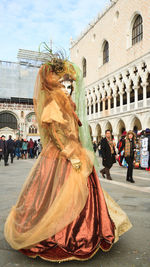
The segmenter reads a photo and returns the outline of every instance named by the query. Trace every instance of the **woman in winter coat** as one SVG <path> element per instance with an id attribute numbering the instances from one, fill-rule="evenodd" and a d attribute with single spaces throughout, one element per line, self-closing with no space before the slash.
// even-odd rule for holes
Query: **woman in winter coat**
<path id="1" fill-rule="evenodd" d="M 120 150 L 120 151 L 124 150 L 124 153 L 125 159 L 128 165 L 127 172 L 126 180 L 129 182 L 134 183 L 136 182 L 133 179 L 133 165 L 135 153 L 136 146 L 135 139 L 135 133 L 132 131 L 128 131 L 126 138 L 123 140 L 121 149 Z"/>

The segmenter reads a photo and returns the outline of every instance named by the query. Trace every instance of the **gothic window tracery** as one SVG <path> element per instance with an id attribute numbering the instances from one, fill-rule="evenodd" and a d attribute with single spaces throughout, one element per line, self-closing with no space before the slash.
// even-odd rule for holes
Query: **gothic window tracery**
<path id="1" fill-rule="evenodd" d="M 0 113 L 0 128 L 8 127 L 12 129 L 17 129 L 17 121 L 16 117 L 12 114 L 7 112 L 4 112 Z"/>
<path id="2" fill-rule="evenodd" d="M 127 103 L 127 98 L 126 85 L 124 85 L 123 94 L 123 105 L 126 105 Z"/>
<path id="3" fill-rule="evenodd" d="M 83 77 L 86 77 L 87 71 L 87 62 L 85 58 L 84 57 L 82 63 Z"/>
<path id="4" fill-rule="evenodd" d="M 141 16 L 142 15 L 138 15 L 133 25 L 132 32 L 132 45 L 133 45 L 139 42 L 143 39 L 143 20 Z"/>
<path id="5" fill-rule="evenodd" d="M 109 43 L 106 41 L 104 45 L 103 54 L 103 64 L 107 63 L 108 61 L 109 63 Z"/>
<path id="6" fill-rule="evenodd" d="M 31 125 L 29 128 L 29 134 L 37 134 L 37 127 L 35 125 Z"/>
<path id="7" fill-rule="evenodd" d="M 143 100 L 143 90 L 141 76 L 139 82 L 138 95 L 138 101 Z"/>
<path id="8" fill-rule="evenodd" d="M 133 80 L 131 84 L 130 98 L 130 103 L 133 103 L 135 101 L 134 96 L 135 98 L 135 93 L 133 87 Z"/>
<path id="9" fill-rule="evenodd" d="M 117 104 L 116 102 L 118 108 L 119 105 L 120 107 L 120 99 L 119 88 L 117 88 L 117 96 L 116 100 Z"/>

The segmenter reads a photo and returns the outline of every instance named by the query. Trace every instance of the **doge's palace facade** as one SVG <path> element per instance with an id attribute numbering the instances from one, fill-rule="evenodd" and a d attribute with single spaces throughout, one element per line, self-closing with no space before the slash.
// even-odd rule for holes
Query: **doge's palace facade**
<path id="1" fill-rule="evenodd" d="M 93 139 L 99 141 L 104 134 L 106 129 L 111 129 L 117 141 L 123 131 L 133 130 L 136 131 L 143 130 L 150 127 L 150 36 L 149 34 L 150 2 L 143 0 L 117 0 L 109 2 L 110 4 L 103 13 L 98 16 L 79 37 L 77 40 L 71 42 L 71 60 L 77 64 L 82 69 L 86 91 L 87 115 L 90 128 Z"/>

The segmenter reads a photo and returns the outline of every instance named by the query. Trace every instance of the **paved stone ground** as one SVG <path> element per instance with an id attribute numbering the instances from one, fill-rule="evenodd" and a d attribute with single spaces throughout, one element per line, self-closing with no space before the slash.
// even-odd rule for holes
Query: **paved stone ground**
<path id="1" fill-rule="evenodd" d="M 91 260 L 84 262 L 78 262 L 76 261 L 61 263 L 62 267 L 77 267 L 81 266 L 92 267 L 132 267 L 136 266 L 141 267 L 150 267 L 150 172 L 146 172 L 145 170 L 134 170 L 134 178 L 136 182 L 135 184 L 126 183 L 125 179 L 126 169 L 115 164 L 111 170 L 113 181 L 109 181 L 101 178 L 101 185 L 115 200 L 128 215 L 133 225 L 132 229 L 122 236 L 119 241 L 112 248 L 110 252 L 106 253 L 100 251 Z M 5 221 L 10 209 L 15 203 L 23 183 L 26 178 L 28 173 L 35 161 L 30 159 L 26 160 L 15 160 L 13 165 L 12 163 L 7 167 L 3 166 L 3 162 L 0 163 L 0 267 L 43 267 L 50 266 L 50 267 L 59 265 L 59 263 L 53 263 L 44 261 L 38 258 L 36 259 L 31 259 L 12 249 L 7 243 L 4 238 L 3 231 Z M 101 160 L 99 160 L 100 166 L 101 168 Z"/>

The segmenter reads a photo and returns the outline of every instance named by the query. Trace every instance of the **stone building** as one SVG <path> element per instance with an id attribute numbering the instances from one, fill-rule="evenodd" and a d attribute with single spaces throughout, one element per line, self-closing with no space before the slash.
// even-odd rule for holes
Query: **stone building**
<path id="1" fill-rule="evenodd" d="M 0 137 L 3 133 L 7 139 L 10 134 L 13 138 L 17 138 L 18 136 L 22 138 L 37 140 L 39 137 L 38 127 L 34 111 L 33 102 L 33 98 L 34 86 L 37 73 L 40 66 L 43 60 L 42 55 L 36 52 L 27 50 L 22 50 L 20 49 L 18 53 L 18 62 L 12 62 L 0 61 Z"/>
<path id="2" fill-rule="evenodd" d="M 71 56 L 71 61 L 75 62 L 83 71 L 84 82 L 86 89 L 87 117 L 93 139 L 99 141 L 104 134 L 106 129 L 111 129 L 117 141 L 121 134 L 125 130 L 133 130 L 136 132 L 150 127 L 150 37 L 149 33 L 150 25 L 149 21 L 150 15 L 150 1 L 140 0 L 115 0 L 110 2 L 110 5 L 105 9 L 103 13 L 98 15 L 88 26 L 77 39 L 72 41 L 70 50 Z"/>
<path id="3" fill-rule="evenodd" d="M 10 98 L 0 98 L 0 136 L 5 135 L 7 139 L 10 134 L 14 140 L 15 139 L 18 138 L 17 137 L 29 139 L 31 138 L 36 140 L 39 138 L 38 127 L 34 111 L 33 103 L 33 99 L 12 97 Z"/>

